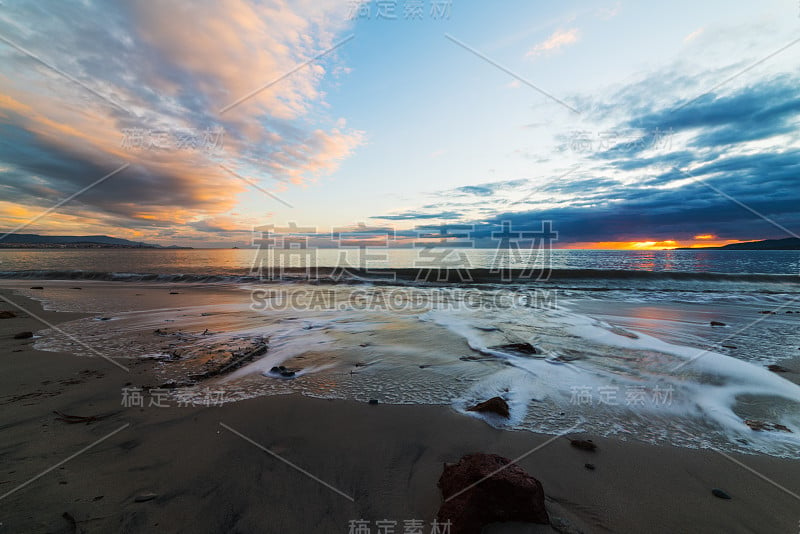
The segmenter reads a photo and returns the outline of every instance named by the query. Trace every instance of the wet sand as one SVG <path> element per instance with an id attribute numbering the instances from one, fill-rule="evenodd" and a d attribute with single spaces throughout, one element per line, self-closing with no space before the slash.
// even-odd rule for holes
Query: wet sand
<path id="1" fill-rule="evenodd" d="M 0 494 L 4 495 L 57 464 L 69 460 L 0 499 L 0 532 L 349 532 L 350 520 L 380 520 L 396 520 L 401 533 L 403 520 L 423 519 L 426 534 L 442 500 L 436 484 L 444 464 L 472 452 L 496 453 L 513 459 L 525 455 L 518 463 L 542 482 L 551 518 L 562 532 L 797 532 L 800 515 L 800 496 L 800 462 L 755 455 L 731 455 L 591 437 L 600 447 L 593 453 L 574 449 L 565 438 L 491 428 L 483 421 L 458 414 L 449 407 L 373 405 L 349 401 L 312 399 L 294 395 L 263 397 L 220 406 L 156 407 L 146 394 L 143 407 L 122 407 L 123 388 L 156 384 L 151 362 L 124 360 L 129 373 L 98 357 L 34 351 L 31 340 L 12 339 L 17 332 L 47 328 L 3 301 L 0 310 L 15 310 L 20 317 L 0 320 L 0 453 L 3 459 L 0 474 Z M 82 315 L 43 311 L 38 303 L 3 290 L 1 294 L 53 325 Z M 71 415 L 104 417 L 95 422 L 72 424 L 58 419 L 55 410 Z M 517 525 L 494 531 L 549 532 L 552 528 Z M 734 499 L 725 501 L 710 494 L 713 487 L 725 490 Z M 150 501 L 135 502 L 148 494 L 156 494 Z M 588 461 L 597 467 L 592 472 L 583 466 Z M 785 487 L 785 491 L 760 477 Z"/>

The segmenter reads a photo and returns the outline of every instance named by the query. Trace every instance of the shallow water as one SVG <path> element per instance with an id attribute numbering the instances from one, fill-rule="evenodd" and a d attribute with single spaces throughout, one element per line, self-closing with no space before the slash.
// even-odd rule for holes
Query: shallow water
<path id="1" fill-rule="evenodd" d="M 800 275 L 800 251 L 671 250 L 651 251 L 623 250 L 551 250 L 548 255 L 520 254 L 504 255 L 494 249 L 457 248 L 452 250 L 460 258 L 458 267 L 464 269 L 487 268 L 498 263 L 512 267 L 528 267 L 532 263 L 545 265 L 550 269 L 575 272 L 595 270 L 618 271 L 624 276 L 632 272 L 760 274 Z M 207 249 L 185 250 L 153 249 L 0 249 L 0 274 L 27 272 L 29 276 L 42 276 L 52 279 L 60 278 L 57 273 L 84 273 L 129 275 L 146 274 L 184 276 L 188 275 L 240 277 L 246 275 L 255 262 L 274 263 L 277 255 L 255 247 L 246 249 Z M 324 268 L 342 265 L 340 253 L 345 252 L 348 265 L 361 265 L 359 251 L 334 248 L 309 248 L 291 256 L 292 263 L 300 267 L 312 265 Z M 371 257 L 368 267 L 404 269 L 419 266 L 420 249 L 380 248 L 369 248 Z"/>
<path id="2" fill-rule="evenodd" d="M 70 282 L 48 282 L 44 290 L 30 290 L 25 283 L 10 282 L 19 292 L 44 301 L 50 308 L 89 311 L 96 315 L 60 326 L 99 352 L 119 358 L 152 358 L 164 382 L 181 383 L 213 358 L 245 353 L 257 340 L 268 338 L 268 353 L 227 373 L 172 392 L 198 401 L 211 387 L 225 403 L 255 396 L 297 392 L 316 397 L 448 405 L 468 416 L 483 417 L 465 409 L 492 396 L 503 396 L 510 405 L 510 420 L 484 417 L 492 425 L 550 433 L 582 431 L 656 443 L 800 457 L 800 388 L 796 374 L 779 375 L 764 369 L 768 362 L 796 366 L 800 316 L 800 305 L 789 292 L 690 304 L 673 300 L 598 298 L 595 293 L 571 290 L 568 296 L 540 299 L 493 286 L 448 289 L 339 284 L 327 287 L 302 283 L 246 286 L 204 284 L 198 287 L 176 285 L 82 282 L 80 291 Z M 82 352 L 81 346 L 57 333 L 46 331 L 36 348 Z M 755 432 L 743 423 L 748 418 L 786 426 L 790 431 Z M 522 355 L 499 346 L 529 341 L 539 354 Z M 297 373 L 287 379 L 269 370 L 281 365 Z M 758 310 L 785 306 L 778 315 L 758 314 Z M 710 327 L 711 320 L 727 323 L 725 327 Z"/>

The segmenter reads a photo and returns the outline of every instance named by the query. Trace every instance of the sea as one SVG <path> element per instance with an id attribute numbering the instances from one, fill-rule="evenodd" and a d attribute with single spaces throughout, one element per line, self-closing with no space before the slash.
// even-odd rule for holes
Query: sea
<path id="1" fill-rule="evenodd" d="M 450 249 L 445 256 L 422 255 L 414 249 L 386 249 L 365 259 L 364 250 L 296 249 L 290 254 L 252 249 L 50 249 L 42 250 L 0 250 L 0 285 L 42 302 L 47 309 L 84 312 L 87 317 L 37 331 L 37 349 L 72 352 L 89 358 L 104 353 L 119 363 L 148 362 L 169 394 L 187 403 L 236 402 L 257 396 L 291 394 L 366 402 L 442 405 L 500 428 L 557 435 L 587 433 L 656 444 L 800 458 L 800 251 L 669 250 L 653 251 L 556 250 L 528 257 L 482 249 Z M 475 404 L 499 395 L 510 407 L 509 419 L 468 410 Z"/>

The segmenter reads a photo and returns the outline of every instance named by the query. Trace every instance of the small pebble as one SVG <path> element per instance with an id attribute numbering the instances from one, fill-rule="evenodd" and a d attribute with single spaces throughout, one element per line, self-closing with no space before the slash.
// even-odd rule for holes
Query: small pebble
<path id="1" fill-rule="evenodd" d="M 722 490 L 717 488 L 713 488 L 715 489 L 712 489 L 712 494 L 716 497 L 727 500 L 733 499 L 732 498 L 729 494 Z"/>
<path id="2" fill-rule="evenodd" d="M 145 502 L 155 499 L 158 495 L 154 493 L 144 493 L 146 494 L 141 494 L 136 496 L 134 500 L 134 501 L 138 503 Z"/>
<path id="3" fill-rule="evenodd" d="M 587 463 L 583 466 L 587 469 L 591 470 L 595 470 L 595 465 L 590 463 Z"/>
<path id="4" fill-rule="evenodd" d="M 376 405 L 378 404 L 378 400 L 376 399 L 370 399 L 369 402 L 370 405 Z"/>

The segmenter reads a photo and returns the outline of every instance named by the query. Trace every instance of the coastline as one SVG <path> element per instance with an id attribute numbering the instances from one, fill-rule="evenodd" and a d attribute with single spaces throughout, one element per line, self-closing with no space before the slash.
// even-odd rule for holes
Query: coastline
<path id="1" fill-rule="evenodd" d="M 7 492 L 114 431 L 97 445 L 0 500 L 0 521 L 7 532 L 31 532 L 177 532 L 258 531 L 285 532 L 348 532 L 350 520 L 392 520 L 423 519 L 429 526 L 442 500 L 436 484 L 444 464 L 474 451 L 517 458 L 524 469 L 542 482 L 551 518 L 577 532 L 690 531 L 757 532 L 795 532 L 800 518 L 800 501 L 735 462 L 739 462 L 797 494 L 800 462 L 758 455 L 734 455 L 586 436 L 598 443 L 597 453 L 572 449 L 566 439 L 527 432 L 500 430 L 444 406 L 374 405 L 352 401 L 315 399 L 294 395 L 261 397 L 215 407 L 122 407 L 120 400 L 125 385 L 153 384 L 152 362 L 124 360 L 130 374 L 99 358 L 32 350 L 31 340 L 13 340 L 15 332 L 46 328 L 31 316 L 0 320 L 3 455 L 5 472 L 0 477 L 0 494 Z M 39 303 L 4 289 L 0 294 L 53 324 L 87 316 L 82 314 L 45 311 Z M 109 415 L 91 424 L 70 424 L 57 420 L 55 410 L 76 416 Z M 282 461 L 281 457 L 352 498 L 354 502 Z M 550 532 L 552 528 L 519 526 L 495 531 Z M 722 488 L 734 497 L 729 502 L 712 496 L 711 488 Z M 148 502 L 135 502 L 137 495 L 158 494 Z M 280 456 L 270 455 L 231 429 Z M 592 472 L 583 466 L 589 461 L 597 466 Z M 15 309 L 3 302 L 0 309 Z"/>

